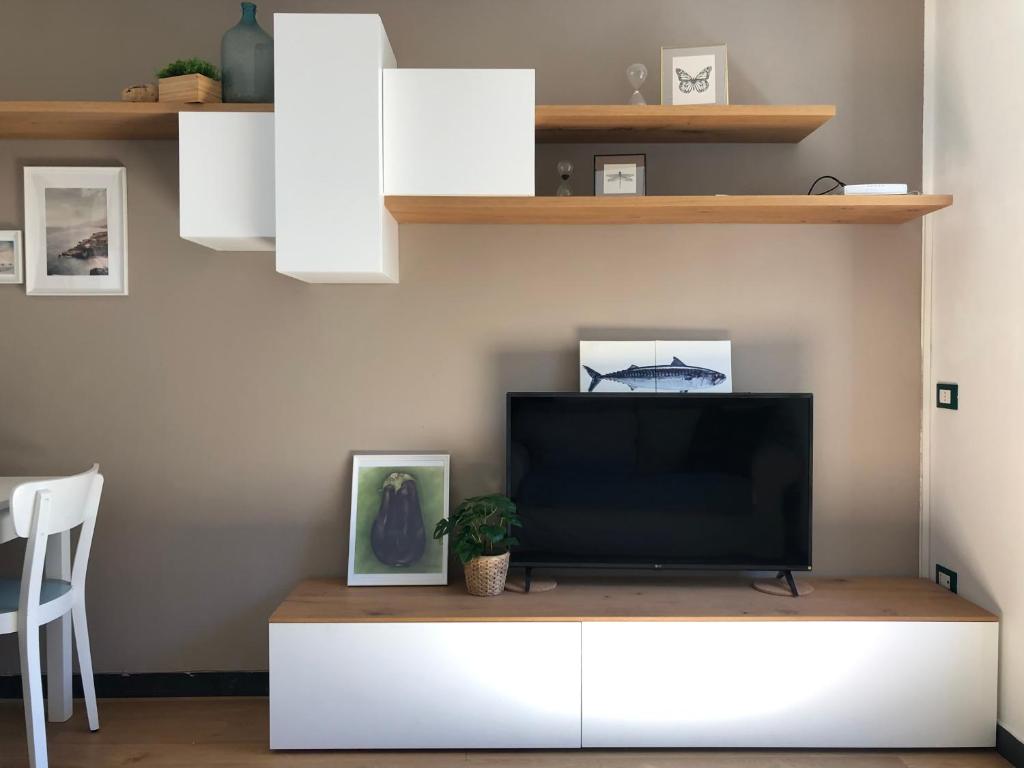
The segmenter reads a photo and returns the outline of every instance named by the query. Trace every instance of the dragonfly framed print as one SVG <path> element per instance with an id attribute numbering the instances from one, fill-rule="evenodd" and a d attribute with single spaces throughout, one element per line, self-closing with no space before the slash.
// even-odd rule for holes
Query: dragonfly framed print
<path id="1" fill-rule="evenodd" d="M 646 157 L 643 153 L 631 155 L 599 155 L 594 157 L 594 188 L 596 196 L 642 196 L 646 194 Z"/>
<path id="2" fill-rule="evenodd" d="M 24 171 L 25 205 L 25 268 L 27 293 L 31 295 L 54 296 L 123 296 L 128 294 L 126 245 L 127 225 L 127 207 L 125 167 L 26 167 Z"/>
<path id="3" fill-rule="evenodd" d="M 661 59 L 662 105 L 729 104 L 728 83 L 727 52 L 726 44 L 695 48 L 662 48 Z"/>

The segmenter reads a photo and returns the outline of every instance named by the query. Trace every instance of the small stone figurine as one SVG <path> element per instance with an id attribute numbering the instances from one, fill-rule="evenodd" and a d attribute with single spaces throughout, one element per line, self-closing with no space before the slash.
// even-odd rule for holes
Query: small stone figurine
<path id="1" fill-rule="evenodd" d="M 556 168 L 561 181 L 556 190 L 556 196 L 572 196 L 573 192 L 569 181 L 574 169 L 572 162 L 565 160 L 558 162 Z"/>
<path id="2" fill-rule="evenodd" d="M 629 83 L 634 90 L 628 101 L 629 105 L 646 105 L 646 101 L 640 91 L 648 76 L 648 71 L 645 65 L 641 63 L 635 63 L 627 66 L 626 75 Z"/>

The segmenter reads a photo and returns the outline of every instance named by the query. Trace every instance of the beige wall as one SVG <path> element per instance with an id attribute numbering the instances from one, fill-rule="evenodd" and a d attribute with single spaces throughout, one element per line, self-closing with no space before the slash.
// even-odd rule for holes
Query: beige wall
<path id="1" fill-rule="evenodd" d="M 0 288 L 0 474 L 71 472 L 97 459 L 108 476 L 88 590 L 97 670 L 265 669 L 265 617 L 299 578 L 344 572 L 351 453 L 361 449 L 448 449 L 453 455 L 453 497 L 501 487 L 503 393 L 513 389 L 574 389 L 578 338 L 731 337 L 739 389 L 815 393 L 815 568 L 825 574 L 909 574 L 916 573 L 920 410 L 920 226 L 403 227 L 400 286 L 310 286 L 274 273 L 272 254 L 214 253 L 177 238 L 176 146 L 169 142 L 0 142 L 0 224 L 22 225 L 20 169 L 23 164 L 122 163 L 128 168 L 131 292 L 130 298 L 28 298 L 17 288 Z M 730 1 L 383 0 L 379 2 L 263 3 L 260 17 L 269 24 L 271 10 L 380 10 L 400 64 L 408 66 L 536 66 L 538 100 L 549 103 L 623 102 L 629 94 L 624 67 L 638 59 L 657 72 L 659 45 L 730 44 L 731 99 L 737 103 L 837 103 L 840 117 L 798 146 L 648 146 L 650 192 L 803 192 L 814 176 L 830 172 L 849 179 L 920 182 L 922 7 L 919 2 L 794 0 Z M 4 36 L 1 98 L 110 98 L 170 58 L 192 54 L 217 58 L 219 34 L 237 18 L 235 2 L 63 2 L 4 0 Z M 555 159 L 570 154 L 584 168 L 577 189 L 589 191 L 588 168 L 599 147 L 540 149 L 538 191 L 553 191 Z M 14 641 L 0 638 L 0 670 L 17 667 Z"/>
<path id="2" fill-rule="evenodd" d="M 930 505 L 930 573 L 938 562 L 958 571 L 959 593 L 1001 614 L 1000 641 L 999 720 L 1017 739 L 1024 739 L 1024 578 L 1020 569 L 1024 538 L 1024 488 L 1021 481 L 1024 452 L 1024 346 L 1024 304 L 1021 297 L 1024 273 L 1020 224 L 1024 195 L 1020 185 L 1024 164 L 1019 126 L 1024 116 L 1019 89 L 1006 90 L 1005 84 L 1019 82 L 1024 74 L 1019 42 L 1024 36 L 1024 6 L 1016 0 L 928 0 L 931 19 L 926 40 L 928 46 L 925 160 L 935 189 L 954 190 L 958 203 L 948 212 L 931 220 L 929 236 L 930 292 L 931 365 L 927 379 L 931 392 L 938 381 L 958 382 L 961 408 L 957 412 L 928 409 L 930 436 L 924 463 Z M 985 74 L 979 78 L 963 70 L 969 60 L 972 72 Z"/>

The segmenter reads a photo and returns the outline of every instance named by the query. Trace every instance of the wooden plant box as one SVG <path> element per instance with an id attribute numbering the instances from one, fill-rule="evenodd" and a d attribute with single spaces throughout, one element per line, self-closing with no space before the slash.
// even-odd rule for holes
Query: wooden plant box
<path id="1" fill-rule="evenodd" d="M 199 74 L 185 75 L 159 79 L 159 101 L 175 103 L 220 103 L 222 99 L 222 90 L 221 83 Z"/>

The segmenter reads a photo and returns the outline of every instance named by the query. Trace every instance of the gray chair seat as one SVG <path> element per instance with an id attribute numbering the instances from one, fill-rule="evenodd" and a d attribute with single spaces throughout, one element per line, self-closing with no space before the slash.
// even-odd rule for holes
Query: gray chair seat
<path id="1" fill-rule="evenodd" d="M 18 610 L 21 585 L 21 579 L 0 579 L 0 614 L 14 612 Z M 44 579 L 42 583 L 40 601 L 41 606 L 67 593 L 71 588 L 71 584 L 66 581 L 54 579 Z"/>

